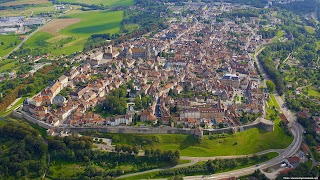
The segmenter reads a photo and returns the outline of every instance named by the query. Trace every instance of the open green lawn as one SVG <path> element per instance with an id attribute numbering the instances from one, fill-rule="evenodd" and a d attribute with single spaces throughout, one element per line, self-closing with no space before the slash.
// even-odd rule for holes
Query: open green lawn
<path id="1" fill-rule="evenodd" d="M 179 160 L 178 166 L 180 164 L 184 164 L 189 163 L 192 161 L 190 160 Z"/>
<path id="2" fill-rule="evenodd" d="M 278 30 L 277 34 L 276 35 L 272 40 L 273 41 L 277 41 L 280 39 L 278 38 L 284 37 L 282 36 L 286 33 L 282 30 Z"/>
<path id="3" fill-rule="evenodd" d="M 280 108 L 280 107 L 275 98 L 274 94 L 270 94 L 270 98 L 269 103 L 270 101 L 269 106 L 271 104 L 276 108 Z"/>
<path id="4" fill-rule="evenodd" d="M 313 89 L 309 89 L 308 92 L 308 96 L 320 97 L 320 92 L 317 91 Z"/>
<path id="5" fill-rule="evenodd" d="M 193 135 L 173 134 L 144 135 L 130 134 L 117 134 L 112 136 L 119 138 L 119 144 L 142 145 L 142 148 L 159 148 L 163 150 L 180 150 L 182 156 L 204 157 L 211 156 L 239 155 L 243 155 L 256 153 L 264 150 L 278 148 L 285 148 L 292 142 L 293 138 L 286 135 L 282 128 L 279 126 L 280 120 L 275 120 L 275 132 L 267 132 L 261 129 L 255 128 L 251 129 L 232 135 L 226 135 L 226 138 L 217 139 L 209 140 L 209 136 L 205 135 L 201 143 L 198 143 L 196 139 Z"/>
<path id="6" fill-rule="evenodd" d="M 47 175 L 49 178 L 56 179 L 67 179 L 72 177 L 78 173 L 83 173 L 85 168 L 85 166 L 80 163 L 75 163 L 59 162 L 55 162 L 54 165 L 50 166 L 50 167 L 49 171 Z"/>
<path id="7" fill-rule="evenodd" d="M 21 42 L 21 40 L 19 40 L 19 36 L 15 35 L 0 35 L 0 57 L 7 55 L 10 51 L 14 49 L 15 46 Z"/>
<path id="8" fill-rule="evenodd" d="M 59 0 L 59 2 L 80 3 L 87 4 L 92 5 L 90 4 L 98 5 L 103 4 L 101 5 L 110 6 L 128 6 L 133 4 L 135 2 L 132 0 L 89 0 L 91 1 L 85 0 Z"/>
<path id="9" fill-rule="evenodd" d="M 63 17 L 66 18 L 79 18 L 80 22 L 71 25 L 59 31 L 59 35 L 56 36 L 47 32 L 40 31 L 35 34 L 26 41 L 25 45 L 25 49 L 29 48 L 33 54 L 44 54 L 49 53 L 55 56 L 65 54 L 65 55 L 70 54 L 77 51 L 82 51 L 85 43 L 87 39 L 93 34 L 101 34 L 108 33 L 112 34 L 120 31 L 120 24 L 123 18 L 123 11 L 96 11 L 94 12 L 89 12 L 73 14 Z"/>
<path id="10" fill-rule="evenodd" d="M 314 28 L 310 26 L 305 26 L 306 31 L 311 34 L 314 34 L 315 32 L 315 28 Z"/>
<path id="11" fill-rule="evenodd" d="M 84 42 L 75 43 L 75 44 L 69 46 L 66 44 L 71 43 L 67 40 L 71 40 L 77 39 L 73 37 L 69 37 L 61 40 L 57 42 L 50 42 L 50 39 L 55 37 L 54 36 L 46 32 L 38 32 L 28 39 L 25 45 L 25 48 L 30 48 L 32 53 L 37 53 L 41 54 L 50 53 L 54 56 L 62 54 L 70 54 L 76 51 L 81 51 L 83 47 Z"/>
<path id="12" fill-rule="evenodd" d="M 7 122 L 6 122 L 2 120 L 0 120 L 0 127 L 4 126 Z"/>
<path id="13" fill-rule="evenodd" d="M 9 60 L 0 60 L 0 73 L 5 72 L 11 72 L 11 71 L 16 69 L 17 68 L 16 64 L 19 62 L 16 60 L 11 60 L 7 59 Z"/>

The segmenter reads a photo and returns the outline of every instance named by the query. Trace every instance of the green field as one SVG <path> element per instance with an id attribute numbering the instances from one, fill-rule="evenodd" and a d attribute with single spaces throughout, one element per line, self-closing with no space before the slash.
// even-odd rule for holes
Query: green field
<path id="1" fill-rule="evenodd" d="M 280 107 L 275 98 L 274 94 L 270 94 L 270 98 L 268 103 L 270 107 L 271 106 L 274 106 L 276 108 L 280 108 Z"/>
<path id="2" fill-rule="evenodd" d="M 132 0 L 90 0 L 92 1 L 84 0 L 59 0 L 59 2 L 76 3 L 81 3 L 91 5 L 91 4 L 98 5 L 102 5 L 100 4 L 107 6 L 128 6 L 133 4 L 135 2 Z"/>
<path id="3" fill-rule="evenodd" d="M 99 11 L 95 12 L 89 12 L 83 13 L 73 14 L 66 16 L 63 17 L 66 18 L 80 18 L 81 22 L 71 25 L 64 29 L 59 33 L 72 36 L 77 36 L 86 37 L 86 38 L 93 34 L 98 34 L 109 33 L 111 34 L 119 32 L 120 28 L 120 24 L 123 18 L 123 11 L 112 11 L 102 12 Z"/>
<path id="4" fill-rule="evenodd" d="M 14 49 L 15 46 L 21 42 L 21 40 L 19 40 L 19 36 L 15 35 L 0 35 L 0 57 L 7 55 L 10 51 Z"/>
<path id="5" fill-rule="evenodd" d="M 4 126 L 7 122 L 0 120 L 0 127 Z"/>
<path id="6" fill-rule="evenodd" d="M 282 36 L 286 33 L 282 30 L 278 30 L 278 31 L 275 37 L 273 37 L 272 41 L 277 41 L 280 39 L 278 38 L 284 37 Z"/>
<path id="7" fill-rule="evenodd" d="M 61 40 L 57 42 L 50 42 L 50 39 L 55 37 L 54 36 L 48 33 L 44 32 L 38 32 L 29 38 L 25 44 L 24 48 L 30 48 L 30 49 L 33 55 L 34 54 L 39 53 L 39 55 L 49 53 L 53 55 L 54 56 L 65 54 L 70 54 L 76 51 L 81 51 L 83 47 L 84 42 L 75 43 L 75 44 L 69 46 L 66 44 L 71 43 L 67 40 L 73 40 L 77 38 L 73 37 L 69 37 Z"/>
<path id="8" fill-rule="evenodd" d="M 27 40 L 24 49 L 29 48 L 33 54 L 44 54 L 49 53 L 54 56 L 65 54 L 65 55 L 70 54 L 77 51 L 82 51 L 86 40 L 88 38 L 93 34 L 101 34 L 108 33 L 112 34 L 120 31 L 120 23 L 123 18 L 123 11 L 110 11 L 106 12 L 98 11 L 93 12 L 88 12 L 68 15 L 62 18 L 79 18 L 80 22 L 71 25 L 59 31 L 59 35 L 56 36 L 47 32 L 40 31 L 35 34 Z"/>
<path id="9" fill-rule="evenodd" d="M 305 26 L 306 31 L 311 34 L 314 34 L 315 32 L 315 28 L 314 28 L 310 26 Z"/>
<path id="10" fill-rule="evenodd" d="M 16 65 L 18 61 L 16 60 L 3 60 L 1 61 L 0 62 L 0 73 L 5 72 L 11 72 L 11 71 L 16 69 L 17 68 Z"/>
<path id="11" fill-rule="evenodd" d="M 308 92 L 308 96 L 320 97 L 320 92 L 317 91 L 313 89 L 309 89 Z"/>
<path id="12" fill-rule="evenodd" d="M 117 139 L 119 140 L 118 144 L 142 145 L 142 148 L 159 148 L 163 150 L 180 150 L 182 156 L 202 157 L 215 156 L 238 155 L 244 155 L 256 153 L 264 150 L 278 148 L 284 148 L 288 146 L 294 138 L 287 136 L 279 124 L 281 120 L 275 120 L 275 132 L 265 132 L 264 130 L 255 128 L 251 129 L 232 135 L 226 134 L 224 138 L 214 139 L 210 140 L 208 135 L 205 136 L 200 144 L 192 135 L 174 134 L 145 135 L 129 134 L 131 135 L 124 134 L 120 134 L 112 135 L 113 139 Z"/>
<path id="13" fill-rule="evenodd" d="M 80 163 L 73 163 L 59 162 L 55 162 L 54 165 L 50 166 L 50 168 L 47 176 L 53 179 L 65 179 L 70 178 L 77 174 L 78 173 L 83 173 L 86 166 Z"/>

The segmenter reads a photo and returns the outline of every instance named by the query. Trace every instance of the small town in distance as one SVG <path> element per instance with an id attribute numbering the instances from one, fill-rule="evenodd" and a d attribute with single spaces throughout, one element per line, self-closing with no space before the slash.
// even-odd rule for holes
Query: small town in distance
<path id="1" fill-rule="evenodd" d="M 31 0 L 0 0 L 0 144 L 0 179 L 218 179 L 266 179 L 307 178 L 318 179 L 320 170 L 320 102 L 319 43 L 320 27 L 318 22 L 320 1 L 316 0 L 289 1 L 277 0 L 200 0 L 196 1 L 178 0 L 123 0 L 94 1 L 74 0 L 35 1 Z"/>

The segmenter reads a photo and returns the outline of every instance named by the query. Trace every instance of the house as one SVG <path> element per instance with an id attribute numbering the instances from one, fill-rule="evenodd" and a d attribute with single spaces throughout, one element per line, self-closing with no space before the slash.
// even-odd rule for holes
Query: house
<path id="1" fill-rule="evenodd" d="M 193 119 L 208 118 L 210 119 L 215 118 L 224 117 L 225 113 L 224 109 L 218 108 L 209 108 L 202 107 L 198 108 L 188 108 L 180 111 L 180 117 L 181 119 L 186 118 L 195 118 Z"/>
<path id="2" fill-rule="evenodd" d="M 132 122 L 132 116 L 130 115 L 117 115 L 119 116 L 110 117 L 106 119 L 107 126 L 108 125 L 115 126 L 119 126 L 121 124 L 130 125 Z"/>
<path id="3" fill-rule="evenodd" d="M 285 115 L 284 114 L 280 114 L 279 116 L 281 120 L 281 121 L 285 123 L 286 126 L 287 124 L 288 126 L 289 122 Z"/>
<path id="4" fill-rule="evenodd" d="M 66 98 L 63 96 L 55 96 L 52 101 L 52 104 L 60 106 L 64 106 L 67 102 Z"/>
<path id="5" fill-rule="evenodd" d="M 226 86 L 239 87 L 240 85 L 240 80 L 238 76 L 237 75 L 229 74 L 225 74 L 220 80 L 222 85 Z"/>
<path id="6" fill-rule="evenodd" d="M 143 110 L 141 113 L 140 118 L 141 121 L 149 121 L 154 122 L 154 125 L 157 121 L 157 119 L 155 115 L 154 115 L 152 110 L 148 109 L 147 110 Z"/>
<path id="7" fill-rule="evenodd" d="M 68 77 L 64 75 L 63 75 L 59 77 L 58 81 L 61 83 L 63 89 L 64 88 L 67 86 L 68 81 Z"/>

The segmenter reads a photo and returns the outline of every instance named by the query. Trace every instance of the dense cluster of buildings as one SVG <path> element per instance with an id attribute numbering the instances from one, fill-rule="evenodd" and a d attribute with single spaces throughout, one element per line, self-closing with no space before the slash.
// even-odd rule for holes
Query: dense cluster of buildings
<path id="1" fill-rule="evenodd" d="M 264 110 L 264 103 L 266 95 L 260 90 L 260 79 L 254 67 L 251 55 L 247 52 L 252 52 L 264 42 L 256 32 L 260 29 L 257 24 L 258 18 L 247 19 L 245 23 L 237 23 L 244 20 L 237 17 L 233 20 L 226 18 L 221 22 L 215 21 L 215 17 L 223 11 L 214 6 L 204 8 L 197 8 L 196 14 L 179 17 L 180 21 L 172 19 L 168 28 L 157 33 L 151 38 L 144 37 L 130 40 L 116 46 L 111 45 L 93 50 L 89 53 L 78 56 L 75 60 L 81 62 L 81 65 L 72 69 L 34 97 L 25 100 L 23 109 L 35 118 L 55 126 L 67 126 L 71 127 L 90 126 L 115 126 L 132 124 L 134 114 L 139 114 L 140 120 L 155 124 L 160 122 L 165 125 L 173 126 L 196 127 L 200 125 L 207 128 L 216 128 L 220 126 L 237 126 L 241 124 L 239 120 L 243 112 L 263 114 Z M 105 101 L 109 92 L 114 89 L 118 88 L 129 81 L 133 81 L 134 93 L 128 89 L 128 102 L 126 114 L 113 116 L 106 118 L 91 111 L 98 105 Z M 151 96 L 153 101 L 148 108 L 138 111 L 135 107 L 134 99 L 143 94 Z M 200 21 L 194 15 L 200 16 L 205 19 Z M 232 7 L 224 7 L 227 12 Z"/>
<path id="2" fill-rule="evenodd" d="M 10 33 L 17 34 L 23 34 L 29 31 L 30 30 L 28 27 L 36 25 L 42 25 L 49 21 L 50 19 L 47 17 L 35 17 L 15 16 L 2 16 L 4 17 L 0 17 L 0 34 L 12 34 Z"/>

